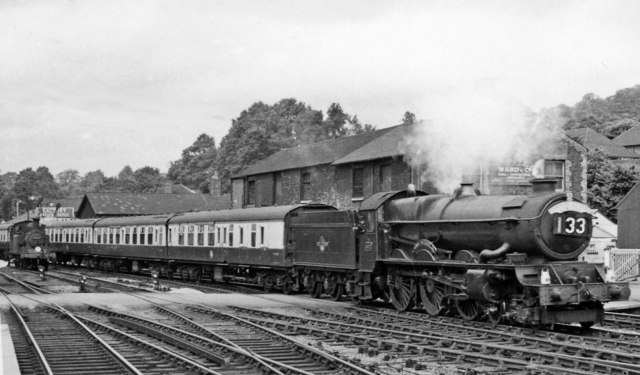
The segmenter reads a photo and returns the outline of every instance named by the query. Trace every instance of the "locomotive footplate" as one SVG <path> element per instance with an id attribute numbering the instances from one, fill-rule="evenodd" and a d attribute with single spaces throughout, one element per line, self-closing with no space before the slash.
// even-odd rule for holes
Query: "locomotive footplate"
<path id="1" fill-rule="evenodd" d="M 601 306 L 599 307 L 572 309 L 567 309 L 565 308 L 556 310 L 549 308 L 541 308 L 540 311 L 540 319 L 539 317 L 540 324 L 547 325 L 553 325 L 557 323 L 563 323 L 602 322 L 604 318 L 604 310 Z"/>
<path id="2" fill-rule="evenodd" d="M 605 302 L 613 300 L 625 300 L 629 298 L 630 290 L 626 283 L 578 283 L 572 284 L 559 284 L 541 285 L 537 287 L 539 297 L 540 305 L 547 306 L 573 304 L 580 304 L 586 302 Z"/>

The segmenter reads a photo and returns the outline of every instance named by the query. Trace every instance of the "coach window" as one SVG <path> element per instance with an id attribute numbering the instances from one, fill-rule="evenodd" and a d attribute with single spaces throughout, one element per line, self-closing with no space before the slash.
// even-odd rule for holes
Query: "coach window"
<path id="1" fill-rule="evenodd" d="M 115 231 L 115 244 L 120 244 L 121 235 L 122 229 L 115 228 L 111 229 Z"/>
<path id="2" fill-rule="evenodd" d="M 185 226 L 181 225 L 179 226 L 178 241 L 178 245 L 184 245 L 185 242 L 184 237 Z"/>
<path id="3" fill-rule="evenodd" d="M 265 228 L 266 227 L 262 226 L 260 228 L 260 244 L 263 245 L 265 244 Z"/>
<path id="4" fill-rule="evenodd" d="M 141 227 L 140 230 L 140 244 L 143 245 L 145 244 L 146 240 L 146 229 L 145 227 Z"/>
<path id="5" fill-rule="evenodd" d="M 215 242 L 215 233 L 214 226 L 212 225 L 208 225 L 208 236 L 207 240 L 208 246 L 214 246 Z"/>
<path id="6" fill-rule="evenodd" d="M 198 225 L 197 241 L 197 245 L 200 246 L 204 246 L 205 228 L 205 226 L 203 225 Z"/>
<path id="7" fill-rule="evenodd" d="M 187 245 L 192 246 L 194 245 L 194 235 L 195 227 L 194 225 L 190 225 L 186 228 L 188 228 L 187 243 Z"/>
<path id="8" fill-rule="evenodd" d="M 234 245 L 234 225 L 232 224 L 230 225 L 229 226 L 229 238 L 228 243 L 230 247 L 233 247 Z"/>
<path id="9" fill-rule="evenodd" d="M 95 229 L 96 234 L 95 236 L 96 240 L 96 244 L 100 244 L 101 242 L 101 235 L 100 233 L 101 229 Z"/>
<path id="10" fill-rule="evenodd" d="M 163 243 L 163 238 L 164 228 L 160 228 L 158 231 L 156 240 L 158 245 L 162 245 Z"/>
<path id="11" fill-rule="evenodd" d="M 152 245 L 153 243 L 153 229 L 152 227 L 148 227 L 147 230 L 147 244 Z"/>
<path id="12" fill-rule="evenodd" d="M 138 229 L 137 227 L 133 227 L 132 230 L 132 244 L 134 244 L 134 245 L 138 243 Z"/>
<path id="13" fill-rule="evenodd" d="M 222 238 L 224 237 L 221 237 L 221 232 L 220 234 L 221 230 L 219 226 L 217 229 L 217 238 L 218 242 L 216 243 L 221 244 L 222 244 Z"/>
<path id="14" fill-rule="evenodd" d="M 256 247 L 256 230 L 257 226 L 256 224 L 252 224 L 251 227 L 251 241 L 250 246 L 252 247 Z"/>
<path id="15" fill-rule="evenodd" d="M 243 226 L 239 226 L 239 240 L 238 245 L 243 245 L 244 243 L 244 228 Z"/>
<path id="16" fill-rule="evenodd" d="M 364 196 L 363 189 L 363 167 L 352 168 L 352 198 L 361 198 Z"/>

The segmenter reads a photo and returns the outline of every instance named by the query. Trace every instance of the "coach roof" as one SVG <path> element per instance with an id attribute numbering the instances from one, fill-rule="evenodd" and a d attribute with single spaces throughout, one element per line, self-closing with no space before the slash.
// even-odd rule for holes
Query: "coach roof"
<path id="1" fill-rule="evenodd" d="M 194 212 L 178 214 L 171 218 L 170 224 L 179 223 L 200 223 L 215 222 L 238 221 L 255 221 L 278 220 L 283 220 L 290 212 L 303 207 L 317 207 L 326 205 L 309 205 L 300 204 L 296 205 L 278 206 L 226 210 L 210 211 Z"/>
<path id="2" fill-rule="evenodd" d="M 61 221 L 49 221 L 44 223 L 45 227 L 49 229 L 54 228 L 66 228 L 71 227 L 75 228 L 84 227 L 92 227 L 95 222 L 100 219 L 91 218 L 93 219 L 80 219 Z"/>
<path id="3" fill-rule="evenodd" d="M 98 221 L 95 225 L 96 228 L 101 227 L 110 227 L 125 226 L 136 225 L 140 226 L 151 225 L 164 225 L 167 221 L 167 220 L 173 216 L 171 213 L 166 215 L 155 215 L 139 216 L 119 217 L 105 218 Z"/>

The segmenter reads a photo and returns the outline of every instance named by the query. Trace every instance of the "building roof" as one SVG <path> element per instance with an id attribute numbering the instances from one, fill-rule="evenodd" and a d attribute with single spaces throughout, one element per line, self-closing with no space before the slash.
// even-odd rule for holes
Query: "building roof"
<path id="1" fill-rule="evenodd" d="M 377 159 L 399 156 L 403 154 L 399 146 L 407 136 L 410 136 L 415 126 L 409 125 L 390 127 L 389 131 L 372 140 L 361 147 L 353 151 L 341 158 L 333 162 L 334 165 L 360 162 Z"/>
<path id="2" fill-rule="evenodd" d="M 590 151 L 597 149 L 601 149 L 608 158 L 622 158 L 635 159 L 640 158 L 640 155 L 633 152 L 613 142 L 605 136 L 589 128 L 580 128 L 576 129 L 571 129 L 566 131 L 566 135 L 585 147 Z"/>
<path id="3" fill-rule="evenodd" d="M 132 193 L 86 193 L 81 207 L 85 207 L 86 204 L 90 204 L 97 216 L 111 216 L 144 215 L 185 212 L 195 210 L 201 210 L 205 207 L 214 207 L 214 209 L 229 208 L 224 206 L 223 197 L 216 197 L 206 194 L 154 194 Z"/>
<path id="4" fill-rule="evenodd" d="M 270 156 L 246 168 L 232 178 L 268 173 L 278 171 L 308 167 L 316 165 L 329 164 L 343 157 L 398 127 L 399 126 L 395 126 L 353 136 L 339 138 L 316 143 L 281 150 Z"/>
<path id="5" fill-rule="evenodd" d="M 79 196 L 77 197 L 73 197 L 60 199 L 52 198 L 44 198 L 40 205 L 43 207 L 54 206 L 54 207 L 59 204 L 59 207 L 71 207 L 74 209 L 74 213 L 77 213 L 83 200 L 83 196 Z"/>
<path id="6" fill-rule="evenodd" d="M 635 126 L 622 133 L 612 140 L 612 142 L 620 146 L 626 147 L 640 145 L 640 126 Z"/>

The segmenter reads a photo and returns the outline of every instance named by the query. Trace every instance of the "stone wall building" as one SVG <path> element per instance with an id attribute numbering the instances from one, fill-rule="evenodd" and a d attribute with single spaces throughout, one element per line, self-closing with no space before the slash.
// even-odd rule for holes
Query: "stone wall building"
<path id="1" fill-rule="evenodd" d="M 405 190 L 412 183 L 417 189 L 430 193 L 439 193 L 431 183 L 422 181 L 420 177 L 430 173 L 427 165 L 411 165 L 407 162 L 401 146 L 405 139 L 412 136 L 415 125 L 400 125 L 363 134 L 282 150 L 232 176 L 232 208 L 293 204 L 306 202 L 325 203 L 341 208 L 358 208 L 361 201 L 372 194 L 382 191 Z M 477 173 L 465 176 L 466 182 L 474 182 L 483 194 L 523 194 L 531 191 L 530 179 L 534 177 L 532 165 L 539 159 L 537 177 L 555 177 L 558 181 L 557 190 L 567 192 L 576 199 L 586 201 L 586 148 L 566 136 L 551 154 L 541 154 L 529 164 L 506 163 L 501 165 L 478 165 Z"/>

